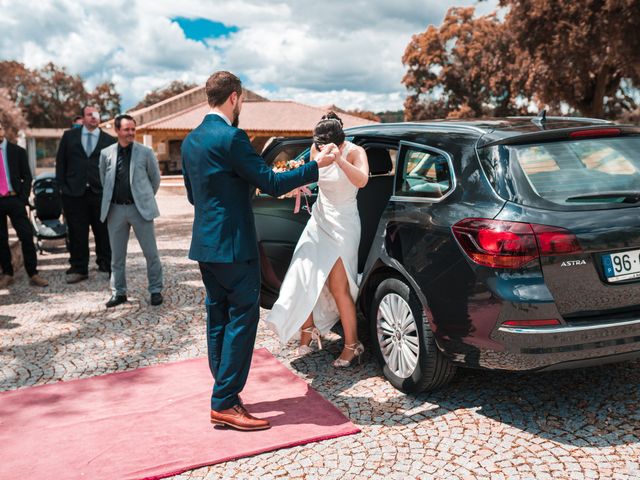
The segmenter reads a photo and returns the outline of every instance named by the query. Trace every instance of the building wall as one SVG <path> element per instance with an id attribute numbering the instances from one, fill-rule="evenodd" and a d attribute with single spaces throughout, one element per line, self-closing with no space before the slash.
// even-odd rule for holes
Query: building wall
<path id="1" fill-rule="evenodd" d="M 176 96 L 165 102 L 161 102 L 151 107 L 134 112 L 130 112 L 135 119 L 138 125 L 141 125 L 158 119 L 163 118 L 201 103 L 207 99 L 204 90 L 204 86 Z"/>
<path id="2" fill-rule="evenodd" d="M 137 132 L 136 137 L 136 141 L 152 148 L 154 151 L 158 160 L 160 169 L 163 175 L 173 175 L 181 173 L 180 148 L 181 142 L 189 132 L 183 131 L 158 130 L 150 132 Z"/>

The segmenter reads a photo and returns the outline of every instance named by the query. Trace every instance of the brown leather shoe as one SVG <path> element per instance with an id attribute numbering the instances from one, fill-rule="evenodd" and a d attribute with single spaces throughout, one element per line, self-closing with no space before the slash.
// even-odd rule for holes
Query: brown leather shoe
<path id="1" fill-rule="evenodd" d="M 271 428 L 269 421 L 257 418 L 248 413 L 246 409 L 241 405 L 235 405 L 234 407 L 219 411 L 211 410 L 211 423 L 215 425 L 221 425 L 245 431 L 262 430 Z"/>
<path id="2" fill-rule="evenodd" d="M 33 286 L 43 287 L 47 287 L 49 284 L 49 282 L 38 274 L 36 274 L 30 277 L 30 284 Z"/>

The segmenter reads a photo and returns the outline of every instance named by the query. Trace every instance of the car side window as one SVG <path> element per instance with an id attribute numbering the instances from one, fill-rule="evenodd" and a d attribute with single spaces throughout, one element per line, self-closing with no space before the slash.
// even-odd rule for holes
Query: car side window
<path id="1" fill-rule="evenodd" d="M 449 162 L 445 154 L 411 146 L 402 149 L 402 164 L 398 184 L 396 190 L 396 195 L 435 198 L 443 197 L 453 187 L 452 174 Z"/>

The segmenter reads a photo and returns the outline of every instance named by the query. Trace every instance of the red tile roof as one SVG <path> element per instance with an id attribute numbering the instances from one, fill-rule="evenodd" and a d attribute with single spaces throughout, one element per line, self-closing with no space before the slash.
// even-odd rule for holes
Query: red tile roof
<path id="1" fill-rule="evenodd" d="M 206 99 L 205 86 L 197 86 L 178 94 L 177 94 L 154 104 L 137 110 L 128 110 L 126 113 L 135 117 L 146 113 L 168 104 L 175 103 L 181 99 L 193 95 L 199 95 L 204 99 Z M 254 92 L 243 88 L 244 98 L 244 102 L 261 101 L 269 101 L 265 98 L 260 96 Z"/>
<path id="2" fill-rule="evenodd" d="M 324 108 L 312 106 L 291 101 L 267 101 L 263 102 L 256 101 L 243 103 L 239 126 L 247 131 L 258 132 L 311 132 L 322 116 L 328 111 Z M 143 133 L 150 130 L 191 130 L 197 127 L 210 109 L 208 103 L 204 102 L 174 114 L 139 126 L 138 130 Z M 340 113 L 345 128 L 355 126 L 377 123 L 372 121 L 344 113 Z"/>

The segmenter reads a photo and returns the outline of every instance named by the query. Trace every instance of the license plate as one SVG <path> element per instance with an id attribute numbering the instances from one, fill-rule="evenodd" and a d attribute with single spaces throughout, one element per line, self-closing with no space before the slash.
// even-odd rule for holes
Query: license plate
<path id="1" fill-rule="evenodd" d="M 620 281 L 640 278 L 640 250 L 633 250 L 631 251 L 603 255 L 602 258 L 605 276 L 608 282 L 616 282 Z"/>

